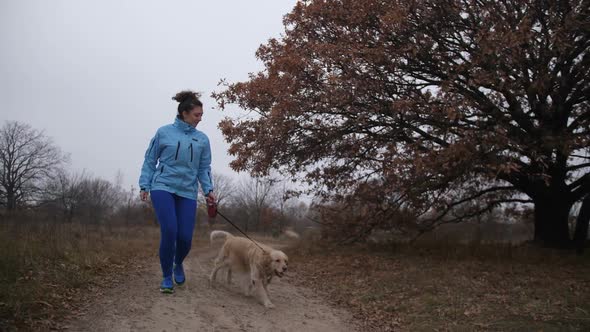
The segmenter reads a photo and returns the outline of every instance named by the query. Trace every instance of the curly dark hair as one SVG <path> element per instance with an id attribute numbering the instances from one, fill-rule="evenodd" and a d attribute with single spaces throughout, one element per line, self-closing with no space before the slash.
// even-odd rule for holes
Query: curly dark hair
<path id="1" fill-rule="evenodd" d="M 200 93 L 187 90 L 183 90 L 185 91 L 178 92 L 172 99 L 179 102 L 178 109 L 178 113 L 177 117 L 183 120 L 183 112 L 187 112 L 191 110 L 196 107 L 203 107 L 203 105 L 199 98 L 201 96 Z"/>

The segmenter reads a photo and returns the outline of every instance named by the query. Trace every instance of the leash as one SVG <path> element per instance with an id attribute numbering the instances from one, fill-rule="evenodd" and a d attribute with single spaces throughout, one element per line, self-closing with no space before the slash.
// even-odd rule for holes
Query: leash
<path id="1" fill-rule="evenodd" d="M 208 204 L 208 211 L 209 217 L 213 218 L 217 215 L 219 215 L 223 218 L 235 228 L 248 239 L 253 242 L 256 246 L 266 253 L 266 250 L 265 250 L 255 241 L 251 238 L 236 225 L 229 219 L 226 217 L 221 213 L 219 211 L 217 208 L 217 204 L 213 203 L 212 204 Z"/>

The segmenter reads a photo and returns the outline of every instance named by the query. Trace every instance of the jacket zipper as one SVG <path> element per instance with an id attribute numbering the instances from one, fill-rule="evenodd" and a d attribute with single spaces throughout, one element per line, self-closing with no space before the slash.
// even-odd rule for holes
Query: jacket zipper
<path id="1" fill-rule="evenodd" d="M 190 144 L 191 156 L 190 161 L 193 162 L 193 147 L 191 142 Z"/>
<path id="2" fill-rule="evenodd" d="M 178 141 L 176 153 L 175 158 L 176 161 L 178 157 L 178 154 L 180 146 L 180 141 Z"/>

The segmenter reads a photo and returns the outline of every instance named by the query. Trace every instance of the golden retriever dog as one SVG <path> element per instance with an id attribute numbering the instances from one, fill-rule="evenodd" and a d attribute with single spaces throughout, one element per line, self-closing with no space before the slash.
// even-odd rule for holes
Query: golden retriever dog
<path id="1" fill-rule="evenodd" d="M 265 307 L 270 308 L 274 307 L 268 296 L 268 292 L 267 287 L 274 276 L 282 277 L 287 270 L 288 264 L 288 256 L 280 250 L 276 250 L 266 245 L 241 237 L 236 237 L 225 231 L 216 230 L 211 232 L 210 237 L 211 243 L 218 239 L 224 239 L 223 245 L 215 261 L 215 265 L 210 277 L 210 282 L 213 287 L 218 271 L 223 268 L 227 268 L 227 282 L 231 284 L 231 276 L 232 272 L 245 273 L 249 275 L 248 281 L 248 285 L 244 285 L 244 292 L 247 296 L 251 295 L 253 290 L 256 297 Z"/>

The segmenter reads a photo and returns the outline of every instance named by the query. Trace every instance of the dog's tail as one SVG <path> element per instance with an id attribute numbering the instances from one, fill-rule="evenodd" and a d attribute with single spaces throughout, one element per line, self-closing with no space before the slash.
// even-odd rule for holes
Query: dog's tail
<path id="1" fill-rule="evenodd" d="M 234 236 L 229 233 L 225 231 L 219 230 L 215 230 L 211 232 L 210 237 L 210 242 L 212 243 L 217 239 L 223 239 L 224 241 L 228 238 Z"/>

